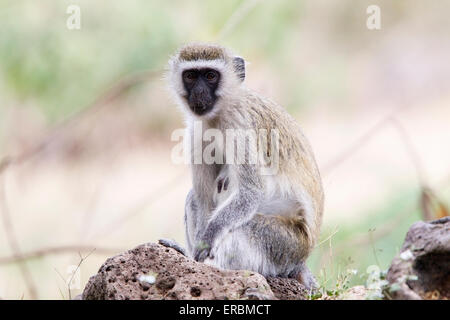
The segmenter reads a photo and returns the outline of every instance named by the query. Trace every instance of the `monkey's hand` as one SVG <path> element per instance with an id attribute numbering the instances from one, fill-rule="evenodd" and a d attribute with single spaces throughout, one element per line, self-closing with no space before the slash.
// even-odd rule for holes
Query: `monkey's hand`
<path id="1" fill-rule="evenodd" d="M 205 239 L 200 241 L 197 245 L 194 250 L 194 259 L 199 262 L 203 262 L 205 259 L 209 258 L 213 259 L 213 256 L 211 252 L 212 246 L 212 242 L 204 237 L 203 238 Z"/>
<path id="2" fill-rule="evenodd" d="M 184 248 L 179 245 L 176 241 L 169 239 L 164 239 L 164 238 L 158 240 L 158 243 L 166 247 L 168 247 L 174 249 L 178 252 L 186 256 L 186 252 Z"/>

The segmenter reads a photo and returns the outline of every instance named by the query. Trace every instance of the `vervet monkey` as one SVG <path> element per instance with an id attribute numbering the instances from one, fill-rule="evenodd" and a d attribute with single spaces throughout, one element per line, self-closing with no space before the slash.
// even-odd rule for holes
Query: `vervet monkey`
<path id="1" fill-rule="evenodd" d="M 195 163 L 194 154 L 204 154 L 207 143 L 203 142 L 191 145 L 193 187 L 187 196 L 185 207 L 186 253 L 197 261 L 203 262 L 225 269 L 242 269 L 256 271 L 265 276 L 273 276 L 295 278 L 310 288 L 315 285 L 314 279 L 305 265 L 305 261 L 314 247 L 320 231 L 324 198 L 320 175 L 310 146 L 297 123 L 283 108 L 247 88 L 244 83 L 245 75 L 245 61 L 219 45 L 209 44 L 191 44 L 182 48 L 171 58 L 167 76 L 176 101 L 185 113 L 187 128 L 191 139 L 195 139 L 194 135 L 195 121 L 201 123 L 202 133 L 214 128 L 224 134 L 228 130 L 236 130 L 238 137 L 249 130 L 261 130 L 269 134 L 272 130 L 278 133 L 278 141 L 268 139 L 258 142 L 264 154 L 270 157 L 276 145 L 277 167 L 273 174 L 263 172 L 261 163 L 250 163 L 249 159 L 256 150 L 253 146 L 245 150 L 244 163 L 234 162 L 239 154 L 217 142 L 214 156 L 221 152 L 225 160 L 221 163 Z M 161 239 L 161 243 L 183 252 L 182 248 L 170 241 Z"/>

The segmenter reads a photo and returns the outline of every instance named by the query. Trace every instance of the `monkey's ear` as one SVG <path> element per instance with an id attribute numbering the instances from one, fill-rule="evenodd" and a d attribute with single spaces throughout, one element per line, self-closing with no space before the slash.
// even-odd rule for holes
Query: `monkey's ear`
<path id="1" fill-rule="evenodd" d="M 241 57 L 236 56 L 236 57 L 233 58 L 233 65 L 236 73 L 239 79 L 243 82 L 245 78 L 245 60 Z"/>

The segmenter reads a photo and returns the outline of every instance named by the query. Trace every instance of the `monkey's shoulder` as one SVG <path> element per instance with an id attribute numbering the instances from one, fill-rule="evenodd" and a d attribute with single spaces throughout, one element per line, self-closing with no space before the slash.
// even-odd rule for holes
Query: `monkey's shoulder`
<path id="1" fill-rule="evenodd" d="M 309 144 L 298 121 L 287 112 L 287 110 L 277 103 L 253 91 L 248 90 L 245 96 L 245 99 L 242 99 L 243 103 L 238 107 L 238 116 L 241 116 L 244 112 L 243 118 L 249 118 L 252 127 L 258 129 L 277 130 L 283 141 L 291 143 L 296 139 L 300 143 Z"/>

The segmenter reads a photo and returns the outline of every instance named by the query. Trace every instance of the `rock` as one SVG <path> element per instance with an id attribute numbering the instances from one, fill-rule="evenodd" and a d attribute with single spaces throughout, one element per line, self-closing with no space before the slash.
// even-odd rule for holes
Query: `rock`
<path id="1" fill-rule="evenodd" d="M 355 286 L 351 288 L 350 288 L 342 294 L 339 298 L 339 299 L 344 300 L 366 300 L 368 295 L 367 290 L 364 286 L 360 285 L 359 286 Z"/>
<path id="2" fill-rule="evenodd" d="M 158 244 L 148 243 L 108 259 L 100 268 L 97 274 L 90 278 L 82 294 L 82 300 L 93 300 L 97 299 L 116 300 L 193 299 L 252 299 L 256 300 L 275 299 L 291 299 L 304 300 L 308 294 L 306 288 L 294 279 L 270 278 L 266 280 L 263 276 L 255 272 L 240 270 L 222 270 L 190 259 L 173 249 Z"/>
<path id="3" fill-rule="evenodd" d="M 446 217 L 441 219 L 429 222 L 418 222 L 412 225 L 408 232 L 400 253 L 393 261 L 387 273 L 387 279 L 390 285 L 387 291 L 387 296 L 394 299 L 450 299 L 450 217 Z"/>
<path id="4" fill-rule="evenodd" d="M 303 300 L 307 297 L 309 293 L 305 286 L 300 283 L 294 279 L 278 278 L 274 277 L 270 277 L 266 279 L 274 294 L 277 299 L 284 300 Z"/>
<path id="5" fill-rule="evenodd" d="M 328 293 L 323 293 L 318 297 L 315 299 L 320 300 L 363 300 L 370 299 L 370 290 L 365 287 L 366 286 L 360 285 L 356 285 L 358 286 L 351 287 L 340 293 L 335 295 L 333 294 L 329 295 Z"/>

